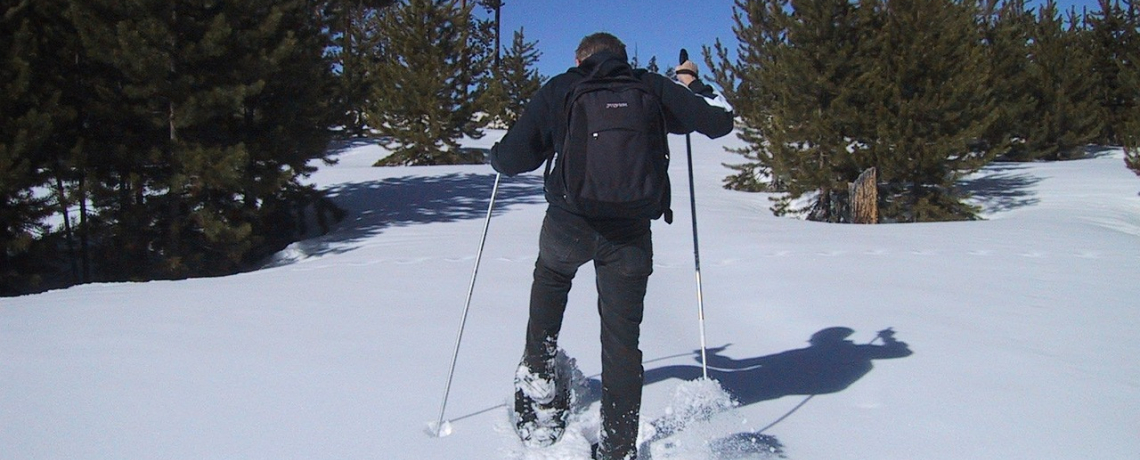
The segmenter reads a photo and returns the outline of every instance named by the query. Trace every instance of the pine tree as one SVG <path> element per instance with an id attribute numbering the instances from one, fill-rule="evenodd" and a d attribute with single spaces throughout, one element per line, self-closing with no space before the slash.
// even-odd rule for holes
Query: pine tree
<path id="1" fill-rule="evenodd" d="M 737 63 L 728 62 L 727 51 L 718 43 L 715 51 L 721 65 L 711 63 L 716 79 L 747 125 L 738 134 L 747 144 L 739 152 L 751 161 L 734 167 L 738 172 L 726 181 L 730 187 L 779 190 L 774 211 L 778 214 L 802 214 L 813 220 L 841 222 L 848 220 L 848 185 L 869 167 L 878 168 L 883 219 L 894 221 L 957 219 L 972 217 L 972 209 L 962 204 L 954 185 L 959 176 L 977 170 L 991 158 L 979 144 L 995 117 L 993 100 L 987 82 L 989 64 L 981 44 L 980 8 L 966 1 L 865 0 L 857 3 L 840 0 L 769 1 L 737 2 L 735 31 L 740 44 Z M 712 61 L 712 50 L 706 49 L 706 60 Z"/>
<path id="2" fill-rule="evenodd" d="M 885 220 L 907 222 L 970 219 L 976 210 L 962 202 L 963 193 L 955 187 L 960 178 L 979 169 L 993 159 L 992 155 L 978 144 L 1000 112 L 996 111 L 988 74 L 989 66 L 982 44 L 979 7 L 969 0 L 865 0 L 862 9 L 873 14 L 874 28 L 863 52 L 872 59 L 870 68 L 858 81 L 858 86 L 867 90 L 863 99 L 867 104 L 861 116 L 871 124 L 862 130 L 864 136 L 860 153 L 878 167 L 881 208 Z"/>
<path id="3" fill-rule="evenodd" d="M 372 69 L 377 78 L 372 100 L 374 105 L 368 112 L 370 124 L 383 145 L 392 150 L 392 154 L 377 164 L 390 165 L 452 164 L 467 161 L 457 143 L 463 135 L 481 137 L 475 114 L 480 108 L 478 91 L 473 89 L 489 66 L 488 45 L 483 34 L 479 33 L 471 17 L 472 4 L 462 9 L 455 0 L 407 0 L 383 11 L 375 17 L 382 35 L 379 46 L 386 53 Z"/>
<path id="4" fill-rule="evenodd" d="M 333 114 L 326 103 L 331 77 L 320 15 L 309 0 L 282 1 L 270 7 L 250 2 L 224 4 L 183 1 L 38 0 L 4 8 L 0 26 L 4 47 L 0 48 L 5 92 L 0 103 L 14 121 L 0 127 L 0 175 L 11 172 L 26 182 L 4 180 L 3 187 L 29 186 L 52 193 L 23 194 L 16 199 L 41 216 L 48 205 L 63 216 L 64 231 L 38 226 L 39 216 L 26 219 L 36 227 L 23 233 L 24 253 L 12 253 L 6 238 L 3 269 L 21 270 L 18 289 L 37 289 L 77 282 L 227 273 L 284 244 L 303 217 L 297 208 L 311 202 L 329 207 L 315 190 L 298 182 L 299 177 L 312 171 L 310 160 L 324 157 Z M 65 247 L 70 261 L 55 259 L 59 247 Z M 46 283 L 30 286 L 33 275 Z M 27 236 L 35 237 L 28 252 Z"/>
<path id="5" fill-rule="evenodd" d="M 1071 11 L 1067 20 L 1061 16 L 1053 0 L 1049 0 L 1040 8 L 1030 36 L 1028 77 L 1026 87 L 1031 89 L 1034 103 L 1032 111 L 1034 118 L 1025 131 L 1024 158 L 1013 157 L 1012 159 L 1045 160 L 1058 160 L 1075 158 L 1084 154 L 1084 147 L 1100 135 L 1101 119 L 1092 79 L 1087 78 L 1086 73 L 1092 66 L 1090 53 L 1073 51 L 1089 49 L 1087 35 L 1080 25 L 1080 19 Z"/>
<path id="6" fill-rule="evenodd" d="M 137 110 L 127 99 L 121 70 L 108 59 L 116 48 L 133 46 L 130 42 L 121 43 L 115 26 L 129 12 L 107 6 L 105 2 L 65 0 L 66 4 L 58 9 L 75 32 L 75 43 L 71 50 L 76 66 L 72 74 L 77 77 L 65 83 L 72 95 L 71 102 L 77 111 L 77 121 L 69 132 L 74 138 L 71 159 L 59 177 L 68 182 L 75 195 L 73 200 L 80 208 L 78 220 L 79 254 L 82 266 L 82 281 L 108 281 L 126 279 L 146 279 L 151 270 L 152 258 L 146 247 L 152 239 L 148 215 L 153 211 L 142 205 L 146 197 L 146 172 L 156 170 L 146 162 L 149 152 L 148 134 L 141 127 L 135 114 Z"/>
<path id="7" fill-rule="evenodd" d="M 1123 54 L 1120 63 L 1121 69 L 1120 74 L 1123 87 L 1133 88 L 1131 111 L 1125 114 L 1124 127 L 1121 140 L 1126 152 L 1126 165 L 1140 176 L 1140 5 L 1133 0 L 1125 0 L 1126 20 L 1125 32 L 1122 38 L 1122 43 Z"/>
<path id="8" fill-rule="evenodd" d="M 501 10 L 505 3 L 501 0 L 479 0 L 479 3 L 489 12 L 493 14 L 493 18 L 491 21 L 493 33 L 493 47 L 494 53 L 493 68 L 498 69 L 500 65 L 502 48 L 501 39 Z"/>
<path id="9" fill-rule="evenodd" d="M 1097 87 L 1096 97 L 1102 111 L 1103 123 L 1098 142 L 1107 145 L 1118 145 L 1122 143 L 1123 130 L 1131 113 L 1137 109 L 1140 89 L 1124 81 L 1124 67 L 1135 64 L 1126 63 L 1125 57 L 1130 51 L 1128 36 L 1136 33 L 1135 6 L 1130 2 L 1128 8 L 1121 7 L 1120 0 L 1099 0 L 1099 11 L 1090 15 L 1087 19 L 1091 33 L 1092 78 L 1096 81 Z"/>
<path id="10" fill-rule="evenodd" d="M 51 105 L 57 114 L 43 151 L 49 158 L 47 165 L 55 211 L 63 224 L 62 234 L 57 230 L 41 239 L 41 244 L 65 246 L 70 277 L 53 276 L 62 283 L 77 283 L 93 281 L 93 261 L 101 259 L 92 249 L 93 242 L 100 239 L 99 230 L 105 227 L 105 221 L 97 216 L 92 206 L 91 183 L 97 182 L 96 175 L 106 172 L 108 168 L 96 168 L 100 163 L 113 164 L 116 155 L 99 148 L 98 139 L 121 139 L 127 136 L 114 125 L 102 122 L 105 118 L 91 116 L 100 112 L 118 114 L 122 111 L 115 108 L 101 109 L 93 103 L 94 95 L 113 86 L 96 84 L 106 74 L 94 64 L 85 50 L 73 16 L 74 4 L 73 0 L 46 0 L 32 3 L 37 16 L 40 53 L 36 56 L 38 79 L 43 88 L 59 94 L 58 105 Z M 52 240 L 61 235 L 63 244 Z M 116 257 L 122 257 L 121 253 L 111 253 Z"/>
<path id="11" fill-rule="evenodd" d="M 479 0 L 478 3 L 487 13 L 491 14 L 491 19 L 472 18 L 472 22 L 475 35 L 472 41 L 475 50 L 470 50 L 473 54 L 486 53 L 491 55 L 487 71 L 476 78 L 476 88 L 478 111 L 477 116 L 483 125 L 499 129 L 508 128 L 506 118 L 510 97 L 504 84 L 504 71 L 502 59 L 501 32 L 501 8 L 505 3 L 500 0 Z"/>
<path id="12" fill-rule="evenodd" d="M 738 42 L 735 59 L 731 58 L 728 48 L 718 39 L 713 48 L 704 47 L 704 56 L 714 80 L 743 122 L 736 130 L 737 137 L 744 141 L 744 147 L 729 150 L 744 157 L 745 162 L 726 166 L 737 172 L 725 179 L 725 187 L 736 190 L 759 191 L 783 191 L 785 179 L 771 175 L 773 159 L 765 136 L 779 127 L 770 110 L 779 99 L 774 89 L 783 81 L 775 71 L 777 52 L 787 44 L 786 30 L 790 21 L 788 0 L 736 0 L 733 10 L 733 30 Z"/>
<path id="13" fill-rule="evenodd" d="M 230 115 L 241 114 L 241 121 L 235 123 L 236 141 L 248 150 L 250 159 L 245 168 L 240 190 L 241 198 L 232 204 L 240 206 L 243 220 L 250 223 L 253 235 L 252 250 L 242 258 L 243 262 L 259 259 L 292 243 L 299 234 L 304 234 L 306 206 L 313 205 L 322 231 L 327 232 L 325 212 L 337 220 L 344 214 L 311 185 L 302 184 L 300 180 L 315 171 L 314 160 L 326 160 L 330 129 L 340 115 L 328 99 L 334 80 L 325 53 L 326 40 L 320 23 L 311 12 L 312 0 L 277 1 L 268 12 L 255 1 L 252 8 L 242 11 L 251 27 L 240 34 L 249 44 L 231 51 L 247 66 L 243 75 L 237 75 L 236 86 L 250 85 L 261 90 L 245 97 L 240 106 L 229 107 Z"/>
<path id="14" fill-rule="evenodd" d="M 737 134 L 747 145 L 736 151 L 750 161 L 733 167 L 739 172 L 725 180 L 729 187 L 783 191 L 773 210 L 778 214 L 804 214 L 811 219 L 839 222 L 847 220 L 847 185 L 869 166 L 878 169 L 881 216 L 887 221 L 920 221 L 970 218 L 974 214 L 955 187 L 957 179 L 984 166 L 993 157 L 981 142 L 997 116 L 992 91 L 988 86 L 990 62 L 983 47 L 982 9 L 970 1 L 864 0 L 857 3 L 827 0 L 781 1 L 737 1 L 734 30 L 740 43 L 735 64 L 729 60 L 727 50 L 718 42 L 714 51 L 720 65 L 713 62 L 713 50 L 704 50 L 717 82 L 746 124 Z"/>
<path id="15" fill-rule="evenodd" d="M 505 129 L 510 126 L 511 120 L 508 107 L 511 96 L 507 91 L 504 73 L 505 69 L 500 67 L 491 69 L 478 85 L 480 116 L 486 123 L 487 127 L 498 129 Z"/>
<path id="16" fill-rule="evenodd" d="M 84 281 L 89 278 L 87 201 L 84 188 L 85 178 L 80 165 L 84 155 L 84 143 L 79 133 L 86 122 L 82 100 L 92 92 L 83 82 L 88 78 L 76 31 L 67 15 L 69 0 L 43 0 L 34 2 L 23 2 L 5 11 L 0 23 L 5 32 L 20 31 L 9 42 L 12 60 L 5 62 L 5 71 L 16 72 L 3 80 L 11 85 L 3 92 L 8 101 L 17 101 L 16 106 L 4 108 L 3 113 L 13 115 L 12 124 L 6 124 L 0 130 L 13 129 L 19 134 L 13 143 L 0 138 L 11 153 L 21 153 L 30 168 L 1 182 L 14 185 L 36 183 L 40 193 L 24 196 L 25 200 L 19 209 L 32 209 L 34 232 L 16 240 L 24 245 L 19 259 L 3 265 L 20 273 L 17 291 L 28 292 Z M 39 225 L 40 217 L 49 212 L 58 214 L 62 229 Z M 76 220 L 73 207 L 79 211 Z"/>
<path id="17" fill-rule="evenodd" d="M 983 139 L 989 148 L 1009 159 L 1026 158 L 1025 145 L 1028 129 L 1034 122 L 1035 117 L 1033 100 L 1028 82 L 1030 33 L 1035 23 L 1034 16 L 1023 0 L 1008 0 L 1000 3 L 996 0 L 988 0 L 985 6 L 983 29 L 985 48 L 989 58 L 989 86 L 995 99 L 995 109 L 1000 112 Z"/>
<path id="18" fill-rule="evenodd" d="M 344 125 L 345 134 L 351 136 L 362 136 L 367 134 L 367 118 L 365 114 L 370 105 L 369 98 L 372 86 L 376 83 L 369 71 L 370 64 L 381 55 L 382 51 L 377 48 L 379 33 L 372 18 L 381 9 L 392 5 L 395 0 L 341 0 L 329 2 L 325 15 L 331 41 L 329 51 L 334 67 L 338 69 L 335 89 L 338 103 L 345 114 Z"/>
<path id="19" fill-rule="evenodd" d="M 99 186 L 92 197 L 129 263 L 111 264 L 104 269 L 128 277 L 164 276 L 168 277 L 231 272 L 251 257 L 255 248 L 267 243 L 266 233 L 277 227 L 291 228 L 288 222 L 267 221 L 272 209 L 300 188 L 296 178 L 311 171 L 307 161 L 323 157 L 332 118 L 326 101 L 331 80 L 318 18 L 305 0 L 282 1 L 268 7 L 250 3 L 212 4 L 137 0 L 73 2 L 72 14 L 99 80 L 94 83 L 96 97 L 90 103 L 90 123 L 117 127 L 112 137 L 93 135 L 91 146 L 111 154 L 96 167 Z"/>
<path id="20" fill-rule="evenodd" d="M 766 136 L 770 143 L 768 149 L 773 160 L 771 172 L 773 176 L 782 179 L 787 193 L 776 201 L 776 213 L 806 214 L 810 220 L 837 222 L 846 220 L 847 184 L 855 179 L 862 169 L 855 158 L 860 147 L 851 143 L 857 137 L 857 106 L 861 103 L 855 84 L 862 60 L 858 55 L 859 36 L 856 5 L 846 0 L 811 0 L 793 2 L 794 9 L 786 34 L 788 44 L 778 49 L 773 67 L 775 102 L 769 109 L 772 122 Z M 805 195 L 811 195 L 804 205 L 795 205 Z"/>
<path id="21" fill-rule="evenodd" d="M 24 2 L 18 5 L 6 6 L 0 13 L 0 111 L 6 119 L 0 125 L 0 268 L 0 295 L 22 292 L 21 286 L 28 282 L 34 262 L 33 244 L 38 236 L 46 231 L 41 222 L 48 213 L 48 202 L 35 194 L 35 189 L 46 184 L 48 178 L 41 172 L 45 169 L 48 159 L 43 151 L 51 132 L 54 119 L 50 107 L 58 105 L 60 97 L 58 92 L 42 86 L 35 68 L 35 55 L 40 54 L 37 25 L 30 2 Z"/>
<path id="22" fill-rule="evenodd" d="M 525 41 L 524 30 L 522 28 L 514 32 L 511 47 L 502 58 L 500 86 L 506 98 L 506 104 L 500 115 L 503 122 L 508 126 L 513 125 L 518 119 L 527 103 L 540 88 L 545 79 L 537 70 L 536 65 L 541 54 L 537 49 L 537 43 Z"/>

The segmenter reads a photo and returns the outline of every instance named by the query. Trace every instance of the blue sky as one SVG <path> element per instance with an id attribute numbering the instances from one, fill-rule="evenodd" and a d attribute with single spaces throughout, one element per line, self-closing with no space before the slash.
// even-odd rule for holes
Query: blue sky
<path id="1" fill-rule="evenodd" d="M 597 31 L 606 31 L 614 34 L 625 42 L 631 57 L 636 53 L 643 66 L 655 55 L 663 69 L 668 65 L 675 65 L 679 50 L 684 47 L 697 57 L 702 45 L 712 45 L 718 37 L 735 50 L 735 40 L 732 33 L 732 20 L 733 0 L 693 0 L 687 1 L 651 0 L 506 0 L 502 11 L 503 43 L 508 46 L 513 32 L 522 26 L 527 41 L 537 41 L 540 53 L 539 71 L 546 76 L 553 76 L 574 65 L 573 53 L 581 37 Z M 1057 0 L 1063 11 L 1072 6 L 1098 9 L 1097 0 Z"/>

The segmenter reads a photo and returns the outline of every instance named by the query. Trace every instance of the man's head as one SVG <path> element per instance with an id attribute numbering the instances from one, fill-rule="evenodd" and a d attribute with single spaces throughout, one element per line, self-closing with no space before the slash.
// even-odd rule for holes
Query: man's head
<path id="1" fill-rule="evenodd" d="M 587 36 L 583 38 L 578 47 L 575 54 L 575 58 L 579 63 L 584 61 L 592 55 L 599 52 L 606 51 L 616 54 L 623 60 L 628 60 L 625 44 L 612 34 L 603 32 L 599 32 Z"/>

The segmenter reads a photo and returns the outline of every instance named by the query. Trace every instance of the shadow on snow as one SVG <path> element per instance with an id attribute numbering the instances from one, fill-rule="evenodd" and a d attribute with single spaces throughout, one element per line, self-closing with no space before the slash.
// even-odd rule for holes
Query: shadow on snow
<path id="1" fill-rule="evenodd" d="M 875 341 L 882 339 L 883 344 L 857 344 L 847 339 L 855 331 L 844 327 L 833 327 L 816 332 L 809 341 L 809 347 L 787 351 L 771 355 L 738 360 L 720 355 L 729 345 L 708 349 L 708 376 L 717 381 L 743 406 L 794 395 L 814 395 L 836 393 L 844 390 L 871 371 L 873 360 L 905 357 L 912 354 L 906 343 L 895 340 L 891 329 L 880 332 Z M 645 370 L 645 385 L 671 379 L 694 380 L 703 376 L 700 364 L 666 366 Z M 695 359 L 700 360 L 700 351 L 696 350 Z"/>
<path id="2" fill-rule="evenodd" d="M 1027 171 L 1035 163 L 1029 162 L 993 162 L 969 178 L 959 182 L 960 188 L 972 196 L 973 200 L 982 207 L 983 213 L 995 213 L 1009 211 L 1038 204 L 1040 200 L 1035 198 L 1031 188 L 1041 182 L 1042 178 L 1031 175 Z M 1084 155 L 1068 160 L 1053 161 L 1074 161 L 1101 158 L 1115 154 L 1119 148 L 1090 145 L 1084 149 Z"/>
<path id="3" fill-rule="evenodd" d="M 783 446 L 774 436 L 763 433 L 789 417 L 818 395 L 842 392 L 871 371 L 874 360 L 897 359 L 912 355 L 910 347 L 896 339 L 894 329 L 881 330 L 877 336 L 867 344 L 856 344 L 847 338 L 856 332 L 850 328 L 834 327 L 815 332 L 808 341 L 808 347 L 775 354 L 739 360 L 722 355 L 729 345 L 708 349 L 708 378 L 716 380 L 741 406 L 779 399 L 785 396 L 807 396 L 799 404 L 763 428 L 750 432 L 738 433 L 711 441 L 710 447 L 719 453 L 739 455 L 758 454 L 768 457 L 783 457 Z M 694 380 L 704 376 L 700 365 L 682 364 L 645 370 L 645 386 L 669 379 Z M 669 428 L 668 415 L 653 421 L 651 425 Z M 673 435 L 668 429 L 660 432 L 645 444 Z M 700 360 L 700 351 L 694 351 L 694 359 Z"/>
<path id="4" fill-rule="evenodd" d="M 733 456 L 761 455 L 765 457 L 783 457 L 783 446 L 777 438 L 764 432 L 791 416 L 817 395 L 842 392 L 873 369 L 873 360 L 901 358 L 913 354 L 907 344 L 894 338 L 895 332 L 889 328 L 879 332 L 875 339 L 865 344 L 857 344 L 848 339 L 855 331 L 845 327 L 824 328 L 809 339 L 809 347 L 787 351 L 771 355 L 737 360 L 720 354 L 730 345 L 707 349 L 708 378 L 715 380 L 742 406 L 797 395 L 806 397 L 790 411 L 759 430 L 739 433 L 711 441 L 709 446 L 718 454 Z M 672 365 L 645 370 L 645 386 L 673 378 L 690 381 L 703 377 L 702 367 L 698 365 Z M 650 423 L 659 427 L 658 433 L 644 444 L 662 440 L 672 435 L 668 415 Z M 695 359 L 700 360 L 700 350 L 695 350 Z"/>
<path id="5" fill-rule="evenodd" d="M 326 196 L 348 213 L 328 234 L 297 242 L 293 248 L 307 257 L 348 252 L 359 247 L 360 243 L 380 233 L 387 228 L 485 218 L 495 180 L 495 174 L 465 173 L 453 173 L 437 176 L 408 176 L 372 181 L 342 184 L 325 189 Z M 544 202 L 542 176 L 530 175 L 502 178 L 495 200 L 494 214 L 501 214 L 513 206 Z M 296 258 L 285 255 L 270 263 L 270 267 L 291 264 Z"/>
<path id="6" fill-rule="evenodd" d="M 789 396 L 806 396 L 794 408 L 759 430 L 737 433 L 709 441 L 708 446 L 719 458 L 767 458 L 784 456 L 784 447 L 775 436 L 764 433 L 788 418 L 818 395 L 839 393 L 872 371 L 874 360 L 903 358 L 914 354 L 906 343 L 895 339 L 895 331 L 889 328 L 879 332 L 872 341 L 859 345 L 848 339 L 855 331 L 845 327 L 830 327 L 813 334 L 807 347 L 759 357 L 736 359 L 721 355 L 730 345 L 708 349 L 708 373 L 741 407 Z M 693 381 L 703 377 L 699 349 L 692 353 L 697 365 L 670 365 L 645 369 L 644 386 L 670 380 Z M 657 432 L 639 447 L 639 456 L 648 458 L 655 443 L 661 442 L 685 429 L 685 423 L 675 424 L 668 414 L 650 422 Z M 601 399 L 602 383 L 596 375 L 587 379 L 584 393 L 576 405 L 587 406 Z M 450 420 L 457 421 L 485 413 L 505 405 L 499 405 Z M 686 354 L 651 360 L 645 363 L 677 358 Z"/>
<path id="7" fill-rule="evenodd" d="M 972 196 L 972 201 L 981 206 L 983 213 L 995 213 L 1009 211 L 1037 204 L 1039 200 L 1030 189 L 1043 180 L 1026 172 L 1029 168 L 1029 164 L 1017 163 L 996 163 L 988 166 L 968 179 L 959 183 L 960 189 Z"/>

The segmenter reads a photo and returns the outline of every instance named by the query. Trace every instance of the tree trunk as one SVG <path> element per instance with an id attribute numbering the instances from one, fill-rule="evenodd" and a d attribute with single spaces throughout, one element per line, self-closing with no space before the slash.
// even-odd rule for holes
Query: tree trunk
<path id="1" fill-rule="evenodd" d="M 82 283 L 92 282 L 90 256 L 90 245 L 87 202 L 86 176 L 86 172 L 81 171 L 78 177 L 78 197 L 76 198 L 79 205 L 79 229 Z"/>
<path id="2" fill-rule="evenodd" d="M 849 184 L 849 197 L 851 204 L 851 222 L 858 224 L 873 224 L 878 222 L 878 211 L 877 202 L 878 198 L 877 189 L 877 176 L 875 168 L 869 168 L 859 175 L 855 182 Z"/>
<path id="3" fill-rule="evenodd" d="M 63 167 L 61 167 L 57 158 L 55 177 L 57 204 L 63 220 L 65 236 L 65 240 L 71 272 L 73 284 L 78 284 L 81 280 L 80 275 L 78 257 L 75 242 L 75 234 L 73 229 L 69 212 L 69 202 L 65 185 L 62 176 Z"/>
<path id="4" fill-rule="evenodd" d="M 494 68 L 497 72 L 500 70 L 501 52 L 501 43 L 500 39 L 501 23 L 501 2 L 496 2 L 494 9 L 495 17 L 494 15 L 495 39 L 495 55 Z"/>

